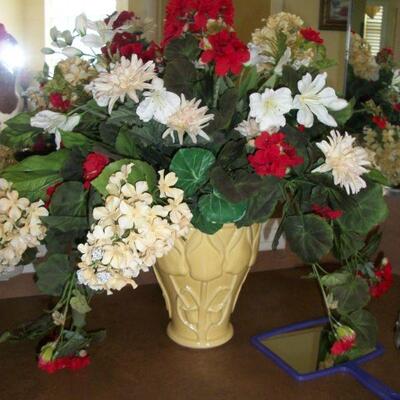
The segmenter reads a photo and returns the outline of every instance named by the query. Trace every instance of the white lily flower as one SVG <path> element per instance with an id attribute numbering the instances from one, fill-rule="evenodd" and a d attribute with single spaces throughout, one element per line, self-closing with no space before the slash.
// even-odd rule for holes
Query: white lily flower
<path id="1" fill-rule="evenodd" d="M 358 193 L 361 189 L 366 187 L 366 183 L 360 176 L 368 171 L 365 167 L 371 166 L 371 164 L 368 153 L 365 149 L 359 146 L 354 146 L 355 138 L 351 136 L 346 132 L 342 136 L 339 131 L 331 130 L 329 138 L 316 144 L 319 149 L 324 153 L 326 162 L 312 172 L 326 173 L 331 171 L 334 179 L 334 184 L 344 188 L 348 195 Z"/>
<path id="2" fill-rule="evenodd" d="M 256 66 L 270 62 L 270 57 L 261 54 L 261 50 L 259 46 L 258 46 L 253 43 L 248 43 L 248 45 L 247 45 L 250 55 L 249 61 L 248 61 L 243 65 L 248 66 Z"/>
<path id="3" fill-rule="evenodd" d="M 60 148 L 61 140 L 61 135 L 60 130 L 68 131 L 72 131 L 79 123 L 80 119 L 80 115 L 76 114 L 69 117 L 64 114 L 47 110 L 43 110 L 45 111 L 41 111 L 31 118 L 30 122 L 32 127 L 35 127 L 43 129 L 50 133 L 55 135 L 55 141 L 58 150 Z"/>
<path id="4" fill-rule="evenodd" d="M 328 126 L 336 127 L 337 123 L 334 118 L 330 115 L 328 110 L 337 111 L 341 110 L 347 106 L 347 100 L 337 98 L 334 88 L 329 87 L 325 87 L 326 83 L 327 73 L 326 72 L 316 75 L 314 81 L 308 72 L 298 83 L 298 89 L 300 93 L 295 96 L 293 103 L 293 108 L 299 110 L 297 114 L 297 122 L 307 128 L 313 127 L 314 121 L 314 114 L 320 122 Z"/>
<path id="5" fill-rule="evenodd" d="M 288 46 L 280 59 L 279 60 L 274 69 L 274 73 L 279 76 L 282 76 L 283 68 L 283 66 L 287 65 L 291 62 L 292 52 L 291 54 L 291 50 Z"/>
<path id="6" fill-rule="evenodd" d="M 400 69 L 395 69 L 393 72 L 392 83 L 391 81 L 391 86 L 395 91 L 400 93 Z"/>
<path id="7" fill-rule="evenodd" d="M 280 88 L 276 90 L 267 88 L 262 94 L 258 93 L 254 93 L 250 95 L 250 111 L 249 116 L 255 118 L 256 122 L 260 124 L 261 131 L 267 131 L 272 129 L 276 130 L 277 127 L 286 126 L 286 119 L 284 115 L 292 109 L 292 98 L 290 88 Z"/>
<path id="8" fill-rule="evenodd" d="M 73 47 L 66 47 L 62 49 L 62 54 L 68 57 L 68 58 L 79 57 L 83 55 L 83 53 L 80 49 Z"/>
<path id="9" fill-rule="evenodd" d="M 175 93 L 167 91 L 164 85 L 164 81 L 156 76 L 152 82 L 152 90 L 150 91 L 143 92 L 144 100 L 139 105 L 137 109 L 137 114 L 142 121 L 147 122 L 154 118 L 157 121 L 163 124 L 166 124 L 169 117 L 176 112 L 180 105 L 180 97 Z"/>

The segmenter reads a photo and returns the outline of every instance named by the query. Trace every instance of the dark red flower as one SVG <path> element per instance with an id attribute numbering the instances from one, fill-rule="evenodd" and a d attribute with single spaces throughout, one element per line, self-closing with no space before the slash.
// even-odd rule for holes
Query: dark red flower
<path id="1" fill-rule="evenodd" d="M 376 60 L 378 64 L 383 64 L 387 63 L 392 60 L 393 56 L 393 50 L 390 48 L 382 48 L 378 53 L 376 56 Z"/>
<path id="2" fill-rule="evenodd" d="M 313 204 L 312 207 L 312 212 L 326 219 L 333 220 L 339 218 L 343 215 L 343 211 L 339 210 L 334 210 L 332 209 L 328 206 L 322 206 L 317 204 Z"/>
<path id="3" fill-rule="evenodd" d="M 301 124 L 297 125 L 297 127 L 298 131 L 303 132 L 305 131 L 305 126 Z"/>
<path id="4" fill-rule="evenodd" d="M 248 156 L 248 161 L 258 175 L 271 175 L 282 178 L 286 175 L 288 168 L 296 166 L 303 163 L 303 158 L 297 156 L 295 148 L 284 141 L 285 137 L 284 133 L 269 134 L 268 132 L 262 132 L 255 140 L 255 144 L 256 150 L 254 154 Z"/>
<path id="5" fill-rule="evenodd" d="M 389 290 L 393 283 L 393 276 L 392 267 L 388 259 L 384 258 L 381 263 L 379 268 L 375 272 L 375 281 L 370 282 L 370 293 L 372 297 L 377 298 L 383 295 Z"/>
<path id="6" fill-rule="evenodd" d="M 90 363 L 90 356 L 86 355 L 82 357 L 78 356 L 73 356 L 57 358 L 53 360 L 49 361 L 45 361 L 41 356 L 39 356 L 38 363 L 38 368 L 50 374 L 54 373 L 60 370 L 65 368 L 74 371 L 87 367 Z"/>
<path id="7" fill-rule="evenodd" d="M 54 92 L 49 95 L 49 101 L 51 106 L 56 110 L 62 112 L 66 112 L 70 109 L 71 105 L 71 101 L 67 99 L 64 100 L 63 95 L 58 92 Z"/>
<path id="8" fill-rule="evenodd" d="M 166 8 L 166 16 L 164 28 L 163 47 L 171 40 L 180 36 L 183 32 L 188 31 L 197 33 L 205 30 L 207 23 L 209 19 L 217 20 L 220 19 L 230 26 L 233 24 L 234 16 L 234 9 L 232 0 L 170 0 Z"/>
<path id="9" fill-rule="evenodd" d="M 56 190 L 62 183 L 63 182 L 60 182 L 48 187 L 46 191 L 47 199 L 45 203 L 45 207 L 48 208 L 49 208 L 51 201 L 52 198 Z"/>
<path id="10" fill-rule="evenodd" d="M 400 112 L 400 103 L 397 103 L 393 104 L 393 110 L 397 112 Z"/>
<path id="11" fill-rule="evenodd" d="M 387 125 L 387 120 L 384 118 L 377 115 L 376 115 L 372 117 L 372 122 L 381 129 L 385 129 Z"/>
<path id="12" fill-rule="evenodd" d="M 107 156 L 100 153 L 93 152 L 88 154 L 83 164 L 83 171 L 84 185 L 87 189 L 90 185 L 90 182 L 98 176 L 103 170 L 105 166 L 109 163 L 109 159 Z"/>
<path id="13" fill-rule="evenodd" d="M 330 351 L 332 355 L 337 356 L 343 355 L 345 353 L 351 349 L 355 344 L 355 339 L 356 339 L 355 335 L 351 335 L 353 336 L 347 336 L 342 338 L 335 341 L 332 346 Z"/>
<path id="14" fill-rule="evenodd" d="M 204 51 L 201 56 L 201 62 L 206 63 L 215 62 L 215 73 L 219 76 L 224 76 L 229 72 L 235 74 L 239 74 L 243 68 L 243 64 L 249 60 L 250 54 L 246 45 L 238 39 L 236 33 L 224 30 L 208 37 L 208 41 L 211 47 L 211 48 Z"/>
<path id="15" fill-rule="evenodd" d="M 318 44 L 322 44 L 325 42 L 324 41 L 320 36 L 320 32 L 313 29 L 314 28 L 308 27 L 306 28 L 302 28 L 300 31 L 301 34 L 305 40 L 313 42 Z"/>
<path id="16" fill-rule="evenodd" d="M 133 12 L 129 11 L 123 11 L 121 12 L 120 12 L 117 18 L 113 23 L 112 28 L 115 29 L 119 28 L 125 24 L 126 22 L 135 18 L 135 14 Z M 103 21 L 107 24 L 109 23 L 110 19 L 110 17 L 108 17 Z M 112 16 L 113 16 L 116 14 L 114 13 Z"/>

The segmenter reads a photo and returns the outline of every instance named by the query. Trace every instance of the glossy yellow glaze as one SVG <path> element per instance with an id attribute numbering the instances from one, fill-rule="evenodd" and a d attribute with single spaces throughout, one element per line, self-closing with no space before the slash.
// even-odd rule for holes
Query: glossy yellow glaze
<path id="1" fill-rule="evenodd" d="M 230 322 L 230 316 L 234 309 L 242 285 L 251 267 L 255 262 L 258 251 L 260 236 L 260 224 L 238 229 L 232 224 L 227 224 L 219 231 L 211 236 L 193 229 L 186 240 L 178 239 L 172 250 L 166 256 L 159 260 L 155 268 L 156 275 L 164 296 L 171 321 L 168 326 L 167 333 L 172 340 L 183 346 L 194 348 L 209 348 L 221 345 L 231 339 L 233 332 L 233 328 Z"/>

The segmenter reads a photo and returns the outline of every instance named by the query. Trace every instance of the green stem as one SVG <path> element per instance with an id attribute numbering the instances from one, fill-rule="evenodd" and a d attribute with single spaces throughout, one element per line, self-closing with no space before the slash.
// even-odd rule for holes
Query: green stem
<path id="1" fill-rule="evenodd" d="M 221 84 L 223 78 L 219 77 L 218 77 L 215 83 L 214 91 L 213 96 L 213 109 L 215 109 L 217 107 L 218 99 L 219 92 Z"/>

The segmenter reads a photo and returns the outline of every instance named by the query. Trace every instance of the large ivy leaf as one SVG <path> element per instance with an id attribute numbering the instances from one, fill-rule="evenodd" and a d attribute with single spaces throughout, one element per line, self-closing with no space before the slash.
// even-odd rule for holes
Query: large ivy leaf
<path id="1" fill-rule="evenodd" d="M 243 170 L 239 170 L 229 174 L 220 166 L 215 166 L 210 173 L 210 180 L 213 187 L 216 191 L 220 193 L 228 200 L 234 203 L 240 202 L 246 200 L 259 190 L 262 182 L 261 177 L 253 173 L 249 173 Z"/>
<path id="2" fill-rule="evenodd" d="M 278 202 L 282 197 L 282 193 L 279 179 L 272 176 L 263 177 L 260 186 L 259 191 L 248 201 L 248 205 L 246 213 L 243 219 L 239 222 L 238 226 L 242 226 L 265 222 L 271 215 L 274 211 Z"/>
<path id="3" fill-rule="evenodd" d="M 201 50 L 199 46 L 199 41 L 192 35 L 185 35 L 184 37 L 171 40 L 165 50 L 164 55 L 167 60 L 173 60 L 182 56 L 187 58 L 193 61 L 197 60 Z"/>
<path id="4" fill-rule="evenodd" d="M 193 195 L 196 191 L 208 181 L 209 177 L 209 171 L 211 167 L 215 162 L 215 158 L 212 152 L 205 149 L 197 148 L 185 148 L 178 151 L 173 158 L 169 169 L 174 172 L 178 178 L 177 186 L 184 190 L 186 196 L 189 197 Z"/>
<path id="5" fill-rule="evenodd" d="M 124 156 L 129 157 L 135 158 L 139 157 L 139 152 L 136 145 L 133 132 L 129 129 L 123 126 L 119 132 L 116 140 L 115 147 L 118 153 Z"/>
<path id="6" fill-rule="evenodd" d="M 196 79 L 197 74 L 196 69 L 193 63 L 186 58 L 182 57 L 179 57 L 170 62 L 168 62 L 165 71 L 164 78 L 164 82 L 167 89 L 179 95 L 183 94 L 189 99 L 193 97 L 193 85 Z"/>
<path id="7" fill-rule="evenodd" d="M 122 168 L 122 166 L 133 163 L 134 165 L 132 168 L 131 174 L 129 175 L 128 180 L 132 185 L 139 181 L 146 181 L 149 187 L 149 191 L 153 191 L 156 185 L 157 181 L 157 177 L 155 172 L 153 168 L 147 163 L 143 161 L 138 160 L 126 159 L 122 159 L 109 164 L 105 167 L 100 175 L 96 179 L 91 182 L 92 186 L 101 194 L 106 197 L 108 193 L 106 190 L 106 187 L 111 176 Z"/>
<path id="8" fill-rule="evenodd" d="M 215 223 L 219 224 L 230 223 L 238 221 L 246 214 L 247 203 L 244 202 L 240 203 L 232 203 L 223 198 L 222 196 L 216 193 L 204 195 L 200 198 L 199 203 L 199 207 L 200 211 L 206 219 Z"/>
<path id="9" fill-rule="evenodd" d="M 366 310 L 358 310 L 353 312 L 344 320 L 356 333 L 356 343 L 358 347 L 365 349 L 374 349 L 377 343 L 378 329 L 377 323 L 375 317 L 371 313 Z"/>
<path id="10" fill-rule="evenodd" d="M 339 313 L 344 314 L 348 314 L 354 311 L 358 310 L 362 308 L 368 303 L 370 299 L 369 288 L 367 282 L 363 278 L 356 276 L 351 280 L 345 283 L 340 285 L 334 286 L 330 289 L 334 297 L 338 302 L 338 309 Z"/>
<path id="11" fill-rule="evenodd" d="M 245 138 L 238 140 L 231 140 L 226 143 L 222 148 L 217 157 L 218 163 L 227 169 L 234 169 L 243 167 L 248 165 L 246 147 L 247 142 Z M 224 141 L 226 140 L 224 136 Z"/>
<path id="12" fill-rule="evenodd" d="M 1 173 L 2 177 L 12 182 L 14 189 L 20 193 L 20 196 L 26 197 L 32 201 L 46 198 L 46 190 L 48 186 L 53 185 L 61 180 L 60 172 L 69 155 L 69 150 L 64 149 L 45 156 L 32 156 L 25 159 L 19 163 L 11 166 L 7 168 Z"/>
<path id="13" fill-rule="evenodd" d="M 362 234 L 366 234 L 373 228 L 387 218 L 388 210 L 386 203 L 384 199 L 381 185 L 373 183 L 369 183 L 367 188 L 360 191 L 357 195 L 350 197 L 342 204 L 343 216 L 338 221 L 347 229 Z"/>
<path id="14" fill-rule="evenodd" d="M 210 111 L 214 114 L 214 119 L 210 123 L 205 129 L 206 132 L 211 133 L 220 129 L 223 129 L 228 127 L 231 121 L 233 115 L 235 111 L 238 100 L 238 93 L 236 88 L 228 88 L 220 98 L 218 102 L 218 108 Z"/>
<path id="15" fill-rule="evenodd" d="M 85 191 L 81 182 L 65 182 L 57 188 L 55 192 L 52 197 L 50 207 L 50 212 L 51 216 L 63 216 L 82 217 L 86 216 L 86 205 L 87 191 Z"/>
<path id="16" fill-rule="evenodd" d="M 302 215 L 300 216 L 293 216 L 287 217 L 283 225 L 285 234 L 292 250 L 306 263 L 314 263 L 318 261 L 331 250 L 333 242 L 333 231 L 329 224 L 320 217 L 313 215 Z"/>
<path id="17" fill-rule="evenodd" d="M 215 233 L 222 228 L 223 224 L 217 223 L 207 220 L 207 219 L 197 208 L 193 210 L 193 217 L 191 221 L 191 222 L 194 227 L 202 232 L 210 235 Z"/>
<path id="18" fill-rule="evenodd" d="M 51 228 L 56 229 L 61 232 L 79 231 L 83 231 L 89 228 L 87 218 L 85 217 L 58 216 L 49 216 L 42 218 L 47 227 Z"/>
<path id="19" fill-rule="evenodd" d="M 84 135 L 80 133 L 74 132 L 61 131 L 62 142 L 64 147 L 70 149 L 76 146 L 82 148 L 86 150 L 90 150 L 93 146 L 94 142 L 90 139 Z"/>
<path id="20" fill-rule="evenodd" d="M 45 294 L 56 296 L 60 296 L 67 280 L 73 270 L 71 266 L 67 255 L 63 254 L 54 254 L 49 256 L 46 260 L 36 265 L 35 270 L 36 268 L 37 285 L 40 291 Z"/>

